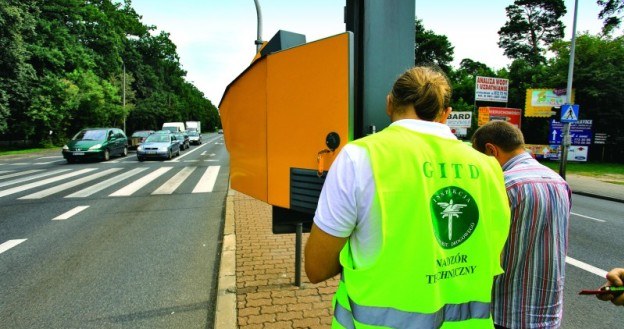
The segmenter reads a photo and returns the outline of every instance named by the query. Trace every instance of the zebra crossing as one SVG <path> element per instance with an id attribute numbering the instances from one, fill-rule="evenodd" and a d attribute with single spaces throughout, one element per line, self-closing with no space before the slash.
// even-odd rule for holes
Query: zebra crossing
<path id="1" fill-rule="evenodd" d="M 86 168 L 78 170 L 60 169 L 45 171 L 41 169 L 35 169 L 15 172 L 10 170 L 0 171 L 0 199 L 18 194 L 17 200 L 37 200 L 61 194 L 63 198 L 86 198 L 102 192 L 108 190 L 106 197 L 122 197 L 140 194 L 161 195 L 167 195 L 175 193 L 209 193 L 213 191 L 220 168 L 218 165 L 203 167 L 191 165 L 176 167 L 168 166 L 157 168 L 141 167 L 122 172 L 125 168 L 115 167 L 105 169 L 99 168 Z M 192 185 L 192 189 L 182 189 L 184 182 L 190 182 L 186 186 Z M 92 184 L 91 183 L 104 178 L 104 180 Z M 30 193 L 19 197 L 20 194 Z M 148 186 L 153 190 L 146 190 Z M 110 192 L 114 186 L 114 192 Z"/>

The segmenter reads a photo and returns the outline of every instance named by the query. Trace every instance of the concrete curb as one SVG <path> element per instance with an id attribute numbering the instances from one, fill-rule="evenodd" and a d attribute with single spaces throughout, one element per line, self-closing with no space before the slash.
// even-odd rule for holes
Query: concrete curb
<path id="1" fill-rule="evenodd" d="M 233 197 L 236 192 L 230 188 L 226 198 L 225 220 L 224 227 L 223 243 L 220 266 L 215 319 L 214 326 L 215 329 L 233 329 L 237 328 L 236 286 L 236 242 Z"/>
<path id="2" fill-rule="evenodd" d="M 623 200 L 619 198 L 601 195 L 594 193 L 585 192 L 581 191 L 573 191 L 572 194 L 574 194 L 591 197 L 601 199 L 615 202 L 624 203 L 624 200 Z"/>

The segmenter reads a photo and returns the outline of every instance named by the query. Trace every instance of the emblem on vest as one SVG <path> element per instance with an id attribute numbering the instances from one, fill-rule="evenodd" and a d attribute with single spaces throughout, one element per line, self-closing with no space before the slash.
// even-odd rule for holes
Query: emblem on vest
<path id="1" fill-rule="evenodd" d="M 478 207 L 472 196 L 460 187 L 452 186 L 448 186 L 437 191 L 431 199 L 430 206 L 432 214 L 434 232 L 437 240 L 444 249 L 451 249 L 461 244 L 468 239 L 475 229 L 478 223 L 479 217 Z"/>

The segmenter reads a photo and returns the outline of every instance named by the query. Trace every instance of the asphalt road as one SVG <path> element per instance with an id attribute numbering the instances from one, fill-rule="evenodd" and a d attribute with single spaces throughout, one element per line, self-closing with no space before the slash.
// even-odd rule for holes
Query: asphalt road
<path id="1" fill-rule="evenodd" d="M 564 312 L 562 328 L 583 329 L 596 329 L 619 328 L 624 327 L 624 308 L 597 300 L 595 296 L 578 295 L 581 290 L 587 289 L 592 290 L 599 288 L 605 281 L 604 272 L 614 267 L 624 267 L 624 203 L 609 201 L 578 195 L 573 195 L 573 201 L 572 215 L 570 220 L 568 258 L 566 269 L 566 277 L 564 289 Z"/>
<path id="2" fill-rule="evenodd" d="M 0 289 L 0 328 L 212 328 L 225 202 L 228 186 L 229 159 L 223 143 L 223 135 L 204 134 L 204 144 L 192 147 L 171 161 L 154 161 L 138 162 L 134 152 L 123 158 L 114 158 L 107 162 L 67 164 L 58 153 L 27 157 L 0 158 Z"/>

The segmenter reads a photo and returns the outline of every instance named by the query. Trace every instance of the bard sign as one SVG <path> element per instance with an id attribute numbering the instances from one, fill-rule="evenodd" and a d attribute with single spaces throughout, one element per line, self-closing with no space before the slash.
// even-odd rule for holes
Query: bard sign
<path id="1" fill-rule="evenodd" d="M 481 101 L 502 102 L 507 103 L 508 99 L 508 90 L 509 80 L 500 78 L 486 77 L 476 76 L 475 101 Z"/>

